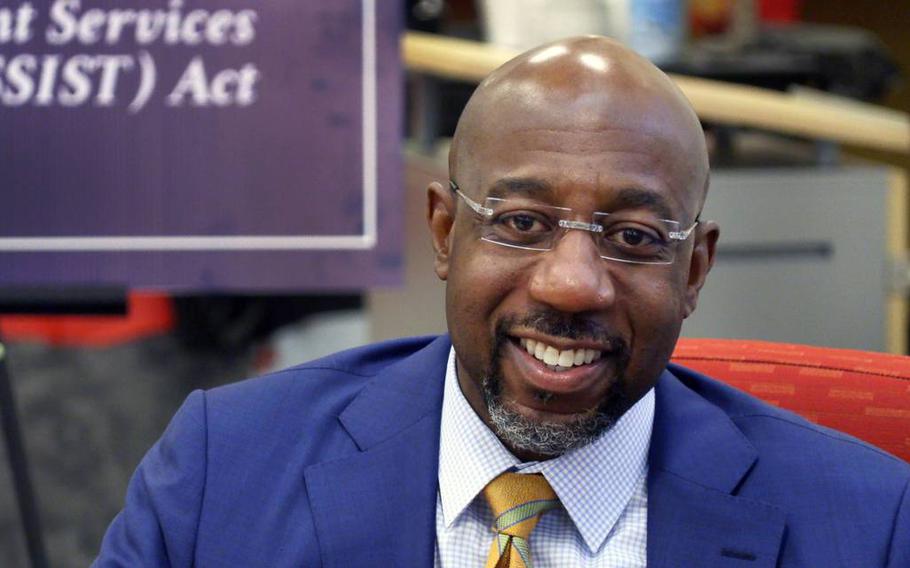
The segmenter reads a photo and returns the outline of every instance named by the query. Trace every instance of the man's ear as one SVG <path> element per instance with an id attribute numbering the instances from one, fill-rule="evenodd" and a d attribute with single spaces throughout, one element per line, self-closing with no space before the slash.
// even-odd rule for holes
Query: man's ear
<path id="1" fill-rule="evenodd" d="M 699 294 L 714 263 L 716 246 L 719 235 L 719 225 L 713 221 L 700 222 L 696 230 L 694 246 L 690 262 L 689 273 L 686 291 L 684 317 L 688 317 L 695 311 Z"/>
<path id="2" fill-rule="evenodd" d="M 443 280 L 448 278 L 449 263 L 455 214 L 455 203 L 453 193 L 437 182 L 432 182 L 427 189 L 427 219 L 435 255 L 434 266 L 437 276 Z"/>

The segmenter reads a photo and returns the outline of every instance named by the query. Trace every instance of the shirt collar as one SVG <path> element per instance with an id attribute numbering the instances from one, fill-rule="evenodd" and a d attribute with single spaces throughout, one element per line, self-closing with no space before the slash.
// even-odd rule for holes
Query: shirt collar
<path id="1" fill-rule="evenodd" d="M 489 482 L 503 472 L 512 469 L 526 473 L 542 473 L 553 488 L 592 554 L 600 549 L 632 497 L 641 479 L 647 472 L 647 458 L 653 423 L 655 398 L 653 388 L 620 418 L 614 426 L 592 443 L 547 461 L 523 463 L 512 455 L 472 409 L 462 393 L 457 381 L 454 348 L 449 355 L 445 380 L 440 436 L 439 478 L 440 498 L 445 526 L 449 528 Z"/>

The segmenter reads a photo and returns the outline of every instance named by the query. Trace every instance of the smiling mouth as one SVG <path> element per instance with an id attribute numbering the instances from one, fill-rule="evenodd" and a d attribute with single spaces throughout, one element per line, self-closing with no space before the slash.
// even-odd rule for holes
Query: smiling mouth
<path id="1" fill-rule="evenodd" d="M 582 348 L 561 350 L 542 341 L 525 338 L 520 338 L 519 342 L 522 348 L 534 358 L 542 362 L 550 369 L 559 372 L 590 364 L 598 360 L 604 355 L 601 350 Z"/>

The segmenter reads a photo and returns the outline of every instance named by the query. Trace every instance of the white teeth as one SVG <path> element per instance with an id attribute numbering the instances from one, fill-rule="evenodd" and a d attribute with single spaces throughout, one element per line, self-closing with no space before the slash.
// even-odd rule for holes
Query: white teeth
<path id="1" fill-rule="evenodd" d="M 578 349 L 574 351 L 574 358 L 573 362 L 575 366 L 579 365 L 584 364 L 585 360 L 585 349 Z"/>
<path id="2" fill-rule="evenodd" d="M 530 354 L 551 367 L 568 368 L 581 365 L 588 364 L 601 358 L 602 354 L 599 350 L 587 349 L 581 348 L 577 349 L 559 350 L 542 342 L 531 339 L 521 338 L 520 341 L 521 346 Z"/>
<path id="3" fill-rule="evenodd" d="M 551 346 L 547 346 L 544 355 L 543 361 L 548 365 L 556 365 L 559 360 L 559 352 L 555 348 Z"/>

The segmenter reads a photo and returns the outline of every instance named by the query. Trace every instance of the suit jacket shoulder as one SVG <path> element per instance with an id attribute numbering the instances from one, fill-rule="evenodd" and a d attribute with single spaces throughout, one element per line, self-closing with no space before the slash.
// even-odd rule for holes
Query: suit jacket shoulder
<path id="1" fill-rule="evenodd" d="M 429 344 L 432 338 L 409 338 L 355 348 L 259 377 L 216 388 L 206 392 L 207 416 L 211 437 L 224 440 L 240 451 L 261 450 L 258 444 L 254 446 L 241 443 L 245 439 L 265 440 L 288 439 L 299 443 L 301 438 L 312 438 L 313 433 L 325 434 L 326 427 L 339 426 L 338 418 L 355 397 L 379 374 Z"/>
<path id="2" fill-rule="evenodd" d="M 401 469 L 409 460 L 428 471 L 420 480 L 435 479 L 436 448 L 432 429 L 420 429 L 423 446 L 401 436 L 400 455 L 387 449 L 365 452 L 418 421 L 441 402 L 442 382 L 429 371 L 443 375 L 449 346 L 446 339 L 414 338 L 372 345 L 340 353 L 276 373 L 203 392 L 195 391 L 179 410 L 163 436 L 146 455 L 129 484 L 125 507 L 108 528 L 96 566 L 308 566 L 357 565 L 366 558 L 379 559 L 378 565 L 407 565 L 381 562 L 383 558 L 398 558 L 399 551 L 365 540 L 351 541 L 350 535 L 365 514 L 383 515 L 395 510 L 383 500 L 399 491 L 398 507 L 409 507 L 408 494 L 425 501 L 427 482 L 400 483 L 388 489 L 373 476 Z M 385 522 L 384 527 L 404 535 L 409 528 Z M 403 510 L 398 516 L 413 525 Z"/>
<path id="3" fill-rule="evenodd" d="M 688 493 L 696 503 L 691 510 L 701 511 L 705 502 L 714 502 L 712 515 L 732 501 L 752 512 L 748 519 L 738 519 L 739 526 L 761 524 L 750 528 L 756 542 L 748 544 L 742 539 L 726 548 L 734 556 L 740 551 L 748 557 L 762 558 L 771 566 L 904 566 L 910 546 L 908 523 L 910 465 L 856 438 L 813 424 L 796 415 L 763 402 L 722 383 L 674 364 L 660 381 L 651 458 L 651 486 L 657 479 L 657 494 L 673 486 L 672 496 Z M 653 503 L 659 521 L 663 507 L 673 501 L 664 494 L 664 503 Z M 734 525 L 721 517 L 716 528 L 727 522 L 727 535 Z M 723 551 L 712 550 L 715 557 Z"/>

